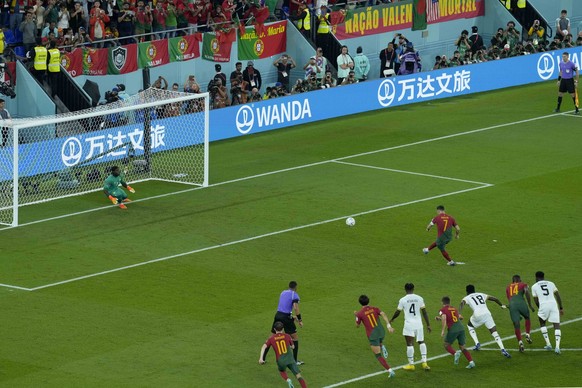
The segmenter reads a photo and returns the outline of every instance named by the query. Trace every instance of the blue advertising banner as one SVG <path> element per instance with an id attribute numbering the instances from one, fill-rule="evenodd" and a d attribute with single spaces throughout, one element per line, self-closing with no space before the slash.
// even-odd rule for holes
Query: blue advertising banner
<path id="1" fill-rule="evenodd" d="M 369 111 L 457 96 L 488 91 L 556 79 L 559 71 L 558 65 L 562 58 L 563 50 L 510 58 L 476 64 L 369 81 L 347 86 L 343 86 L 216 110 L 210 111 L 210 137 L 212 141 L 271 130 Z M 569 49 L 571 60 L 580 67 L 582 63 L 582 47 Z"/>
<path id="2" fill-rule="evenodd" d="M 210 111 L 210 141 L 214 141 L 375 110 L 469 94 L 557 79 L 563 50 L 523 56 L 471 65 L 438 70 L 363 82 L 358 84 L 333 88 L 214 110 Z M 120 159 L 126 157 L 130 143 L 137 155 L 143 154 L 143 123 L 117 127 L 64 138 L 57 138 L 48 141 L 19 145 L 20 160 L 19 167 L 21 177 L 60 171 L 69 167 Z M 150 126 L 152 152 L 165 151 L 197 143 L 194 133 L 180 116 L 158 120 L 153 119 Z M 11 180 L 11 147 L 7 147 L 0 155 L 0 180 Z M 570 58 L 579 68 L 582 63 L 582 47 L 569 49 Z"/>
<path id="3" fill-rule="evenodd" d="M 57 138 L 40 142 L 19 145 L 19 176 L 24 177 L 60 171 L 73 167 L 123 159 L 128 155 L 128 151 L 132 149 L 136 156 L 143 155 L 144 151 L 144 121 L 133 124 L 120 126 L 63 138 Z M 190 145 L 200 143 L 200 134 L 192 130 L 187 124 L 193 121 L 178 117 L 159 119 L 152 118 L 150 129 L 151 151 L 156 152 L 165 151 Z M 13 151 L 10 145 L 0 155 L 0 181 L 12 179 L 12 163 Z M 203 117 L 198 120 L 203 123 Z"/>

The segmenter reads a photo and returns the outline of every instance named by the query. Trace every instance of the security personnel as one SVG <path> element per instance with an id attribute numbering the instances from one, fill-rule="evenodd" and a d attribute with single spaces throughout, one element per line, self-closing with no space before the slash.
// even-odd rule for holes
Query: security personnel
<path id="1" fill-rule="evenodd" d="M 56 46 L 56 41 L 51 41 L 49 45 L 48 54 L 49 54 L 48 63 L 48 81 L 51 88 L 51 93 L 54 95 L 56 92 L 56 86 L 60 71 L 60 62 L 61 58 L 59 49 Z"/>
<path id="2" fill-rule="evenodd" d="M 32 68 L 34 76 L 42 83 L 46 76 L 48 56 L 47 48 L 43 46 L 40 38 L 37 38 L 36 45 L 27 55 L 31 59 L 33 64 Z"/>
<path id="3" fill-rule="evenodd" d="M 310 11 L 307 6 L 305 0 L 303 0 L 299 6 L 298 12 L 297 16 L 290 17 L 291 20 L 297 20 L 297 26 L 298 28 L 306 39 L 311 39 L 311 15 Z"/>
<path id="4" fill-rule="evenodd" d="M 5 36 L 2 28 L 0 28 L 0 58 L 3 58 L 5 47 Z"/>

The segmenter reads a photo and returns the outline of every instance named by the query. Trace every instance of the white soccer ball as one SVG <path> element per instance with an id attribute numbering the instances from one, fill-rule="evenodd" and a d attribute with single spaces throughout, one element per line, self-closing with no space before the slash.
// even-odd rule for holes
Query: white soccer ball
<path id="1" fill-rule="evenodd" d="M 354 218 L 350 217 L 348 217 L 345 222 L 346 222 L 346 225 L 351 227 L 355 225 L 356 222 Z"/>
<path id="2" fill-rule="evenodd" d="M 566 29 L 562 31 L 563 35 L 566 36 L 569 34 L 568 30 Z"/>

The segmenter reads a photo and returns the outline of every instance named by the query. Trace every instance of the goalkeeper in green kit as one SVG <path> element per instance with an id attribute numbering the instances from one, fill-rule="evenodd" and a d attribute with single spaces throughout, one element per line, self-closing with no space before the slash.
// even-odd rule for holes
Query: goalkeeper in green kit
<path id="1" fill-rule="evenodd" d="M 122 209 L 127 209 L 124 203 L 132 201 L 126 197 L 128 196 L 125 191 L 119 187 L 120 185 L 128 189 L 131 193 L 135 193 L 135 191 L 132 187 L 128 185 L 120 174 L 120 168 L 117 166 L 113 166 L 111 169 L 111 174 L 105 179 L 104 186 L 104 192 L 107 197 L 111 200 L 114 205 L 118 205 Z"/>

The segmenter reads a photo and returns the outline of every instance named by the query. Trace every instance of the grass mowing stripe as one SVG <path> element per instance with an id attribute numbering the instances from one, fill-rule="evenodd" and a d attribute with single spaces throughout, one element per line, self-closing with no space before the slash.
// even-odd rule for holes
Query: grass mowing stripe
<path id="1" fill-rule="evenodd" d="M 359 167 L 374 169 L 400 173 L 421 176 L 434 178 L 469 183 L 487 186 L 493 186 L 493 184 L 462 179 L 435 175 L 415 172 L 395 169 L 381 167 L 363 164 L 346 162 L 337 160 L 333 163 L 349 165 Z"/>
<path id="2" fill-rule="evenodd" d="M 324 388 L 330 388 L 337 387 L 345 385 L 383 374 L 388 372 L 384 370 L 382 371 L 376 372 L 347 380 L 330 385 L 325 386 Z M 452 355 L 447 352 L 439 355 L 427 358 L 427 361 L 430 361 L 446 357 Z M 582 320 L 582 316 L 577 318 L 562 322 L 561 325 L 565 325 L 577 322 Z M 398 370 L 403 368 L 406 364 L 391 368 L 394 370 Z M 516 336 L 508 336 L 501 339 L 504 341 L 512 339 Z M 489 345 L 495 343 L 495 340 L 481 344 L 484 346 Z M 531 331 L 532 333 L 539 332 L 541 328 L 538 328 Z M 414 363 L 417 364 L 421 364 L 421 360 Z M 497 351 L 501 351 L 498 348 Z M 543 351 L 549 352 L 545 350 Z"/>
<path id="3" fill-rule="evenodd" d="M 481 132 L 513 125 L 525 123 L 553 117 L 564 114 L 562 113 L 553 113 L 555 114 L 546 115 L 518 121 L 500 124 L 482 128 L 424 140 L 386 148 L 367 152 L 350 155 L 333 159 L 288 168 L 235 179 L 209 185 L 208 187 L 212 187 L 239 182 L 289 171 L 306 168 L 357 157 L 418 145 Z M 89 213 L 102 210 L 108 209 L 116 205 L 108 205 L 86 210 L 38 220 L 20 224 L 15 227 L 22 227 Z M 134 203 L 162 198 L 169 196 L 177 195 L 203 189 L 203 187 L 195 187 L 170 193 L 158 195 L 133 201 Z M 0 228 L 0 232 L 4 230 L 12 229 L 13 227 Z"/>
<path id="4" fill-rule="evenodd" d="M 228 242 L 198 249 L 172 255 L 113 269 L 48 284 L 27 289 L 22 287 L 21 289 L 29 291 L 35 291 L 64 284 L 70 283 L 111 273 L 172 259 L 219 248 L 247 242 L 268 237 L 329 223 L 345 219 L 347 215 L 308 224 L 285 229 L 264 234 L 243 239 Z M 471 188 L 415 200 L 352 214 L 349 216 L 359 216 L 378 212 L 436 199 L 489 187 L 491 186 L 480 186 Z"/>

